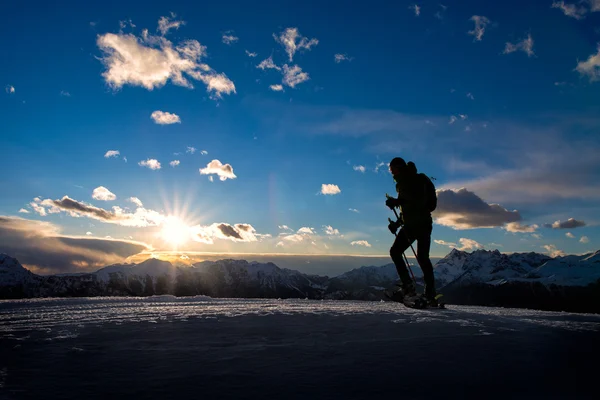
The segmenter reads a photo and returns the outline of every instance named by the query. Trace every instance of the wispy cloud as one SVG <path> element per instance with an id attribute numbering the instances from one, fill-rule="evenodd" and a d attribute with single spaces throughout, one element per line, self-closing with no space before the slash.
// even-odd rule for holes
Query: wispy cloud
<path id="1" fill-rule="evenodd" d="M 27 209 L 23 208 L 22 208 L 17 212 L 21 213 L 25 213 L 26 214 L 30 213 Z"/>
<path id="2" fill-rule="evenodd" d="M 272 56 L 269 56 L 268 58 L 262 61 L 255 67 L 263 70 L 268 69 L 274 69 L 280 71 L 282 67 L 277 66 L 273 61 Z"/>
<path id="3" fill-rule="evenodd" d="M 536 231 L 539 227 L 537 224 L 527 225 L 522 224 L 518 222 L 511 222 L 507 224 L 506 223 L 505 229 L 509 232 L 516 232 L 531 233 Z"/>
<path id="4" fill-rule="evenodd" d="M 443 240 L 437 239 L 434 240 L 435 243 L 440 245 L 447 246 L 450 248 L 454 248 L 456 247 L 456 243 L 451 242 L 447 242 Z"/>
<path id="5" fill-rule="evenodd" d="M 471 95 L 473 94 L 469 92 L 468 94 L 467 92 L 467 96 L 466 94 L 467 98 L 468 98 L 472 100 L 473 100 L 475 99 L 473 95 Z"/>
<path id="6" fill-rule="evenodd" d="M 110 190 L 103 186 L 102 186 L 95 188 L 92 193 L 92 198 L 96 200 L 107 201 L 112 201 L 117 199 L 116 195 L 110 191 Z"/>
<path id="7" fill-rule="evenodd" d="M 127 199 L 127 200 L 133 203 L 139 207 L 143 207 L 143 203 L 142 202 L 139 198 L 135 197 L 131 197 Z"/>
<path id="8" fill-rule="evenodd" d="M 474 193 L 464 188 L 459 189 L 447 190 L 442 189 L 437 191 L 438 205 L 433 214 L 436 223 L 456 229 L 463 229 L 486 228 L 500 227 L 508 223 L 521 221 L 522 217 L 517 210 L 510 211 L 497 204 L 489 204 L 484 201 Z M 515 230 L 515 225 L 510 226 Z"/>
<path id="9" fill-rule="evenodd" d="M 355 165 L 354 167 L 353 165 L 353 170 L 358 171 L 362 173 L 364 173 L 366 170 L 365 166 L 359 165 Z"/>
<path id="10" fill-rule="evenodd" d="M 10 94 L 14 94 L 15 93 L 15 89 L 14 86 L 10 85 L 7 85 L 5 88 L 6 93 Z"/>
<path id="11" fill-rule="evenodd" d="M 60 96 L 67 97 L 71 97 L 71 94 L 68 92 L 63 90 L 60 92 Z"/>
<path id="12" fill-rule="evenodd" d="M 224 44 L 231 45 L 231 44 L 236 42 L 239 41 L 239 38 L 234 35 L 232 31 L 229 31 L 222 35 L 222 41 Z"/>
<path id="13" fill-rule="evenodd" d="M 164 125 L 177 123 L 181 123 L 181 120 L 179 116 L 175 114 L 167 112 L 159 111 L 157 109 L 157 111 L 152 112 L 151 117 L 157 125 L 158 124 Z"/>
<path id="14" fill-rule="evenodd" d="M 237 177 L 233 171 L 233 167 L 229 164 L 223 164 L 217 159 L 215 159 L 208 163 L 206 167 L 199 170 L 200 174 L 207 175 L 214 174 L 219 176 L 220 180 L 224 181 L 227 179 L 234 179 Z"/>
<path id="15" fill-rule="evenodd" d="M 565 15 L 579 20 L 584 18 L 588 11 L 587 7 L 582 6 L 578 6 L 574 4 L 565 3 L 564 1 L 554 1 L 551 6 L 551 8 L 560 8 Z"/>
<path id="16" fill-rule="evenodd" d="M 505 47 L 503 54 L 509 54 L 518 51 L 522 51 L 526 53 L 530 57 L 535 55 L 533 50 L 534 42 L 532 38 L 531 34 L 528 34 L 526 38 L 521 40 L 514 44 L 510 42 L 506 42 Z"/>
<path id="17" fill-rule="evenodd" d="M 256 57 L 257 57 L 258 53 L 254 52 L 251 52 L 247 50 L 245 50 L 245 52 L 248 56 L 253 58 Z"/>
<path id="18" fill-rule="evenodd" d="M 333 236 L 344 236 L 342 235 L 341 235 L 339 230 L 332 227 L 333 226 L 328 225 L 326 226 L 324 226 L 324 233 L 325 231 L 326 235 Z"/>
<path id="19" fill-rule="evenodd" d="M 290 63 L 291 62 L 296 52 L 304 49 L 309 50 L 314 46 L 315 46 L 320 42 L 315 38 L 309 40 L 307 37 L 302 37 L 297 28 L 293 27 L 294 28 L 287 28 L 282 32 L 278 35 L 273 34 L 273 36 L 277 42 L 281 44 L 285 49 L 285 50 L 288 55 Z"/>
<path id="20" fill-rule="evenodd" d="M 566 254 L 564 251 L 557 249 L 555 245 L 551 244 L 549 245 L 545 245 L 541 247 L 545 248 L 548 252 L 551 258 L 559 257 L 562 257 L 566 255 Z"/>
<path id="21" fill-rule="evenodd" d="M 571 238 L 575 238 L 575 234 L 574 236 L 571 232 L 567 232 L 565 235 L 566 237 Z"/>
<path id="22" fill-rule="evenodd" d="M 108 33 L 98 36 L 97 45 L 104 54 L 101 60 L 106 68 L 102 75 L 109 86 L 116 90 L 125 85 L 140 86 L 150 90 L 164 86 L 169 80 L 176 85 L 192 89 L 193 85 L 188 78 L 204 82 L 211 97 L 221 98 L 223 94 L 235 93 L 235 85 L 225 74 L 217 72 L 200 60 L 206 56 L 206 47 L 195 40 L 187 40 L 175 45 L 163 36 L 153 36 L 144 28 L 141 37 L 130 34 L 118 34 Z M 172 21 L 167 17 L 162 17 L 159 21 L 159 29 L 164 36 L 170 29 L 179 27 L 184 21 Z"/>
<path id="23" fill-rule="evenodd" d="M 413 10 L 413 11 L 417 17 L 418 16 L 420 15 L 421 9 L 417 4 L 412 4 L 414 5 L 409 6 L 408 9 Z"/>
<path id="24" fill-rule="evenodd" d="M 577 220 L 573 218 L 569 218 L 568 220 L 564 221 L 557 220 L 551 224 L 544 224 L 544 227 L 548 228 L 557 229 L 572 229 L 580 227 L 587 226 L 586 225 L 585 221 L 581 220 Z"/>
<path id="25" fill-rule="evenodd" d="M 368 241 L 364 240 L 358 240 L 356 241 L 352 241 L 350 244 L 353 246 L 357 246 L 372 247 L 372 246 Z"/>
<path id="26" fill-rule="evenodd" d="M 465 238 L 461 238 L 460 237 L 459 242 L 462 246 L 457 249 L 461 251 L 466 251 L 471 250 L 480 249 L 484 247 L 483 245 L 472 239 Z"/>
<path id="27" fill-rule="evenodd" d="M 587 76 L 591 82 L 600 80 L 600 46 L 599 44 L 597 53 L 590 55 L 586 61 L 579 61 L 575 69 L 578 72 L 583 76 Z"/>
<path id="28" fill-rule="evenodd" d="M 589 238 L 586 236 L 582 236 L 579 241 L 580 242 L 586 244 L 584 243 L 589 243 Z"/>
<path id="29" fill-rule="evenodd" d="M 197 149 L 193 147 L 189 146 L 186 149 L 186 153 L 193 154 L 197 151 Z"/>
<path id="30" fill-rule="evenodd" d="M 473 21 L 475 25 L 474 29 L 468 32 L 468 34 L 474 36 L 474 41 L 481 41 L 483 36 L 485 32 L 486 26 L 491 22 L 486 16 L 473 15 L 470 19 L 470 21 Z"/>
<path id="31" fill-rule="evenodd" d="M 205 150 L 203 150 L 199 152 L 201 153 L 199 154 L 203 155 L 207 155 L 209 153 Z"/>
<path id="32" fill-rule="evenodd" d="M 302 71 L 302 69 L 297 65 L 290 67 L 286 64 L 283 67 L 284 74 L 283 81 L 284 84 L 290 87 L 295 88 L 295 86 L 310 79 L 308 73 Z"/>
<path id="33" fill-rule="evenodd" d="M 143 160 L 138 163 L 138 165 L 149 168 L 149 169 L 156 170 L 161 169 L 161 165 L 160 162 L 155 159 L 146 159 L 148 160 Z"/>
<path id="34" fill-rule="evenodd" d="M 336 63 L 340 63 L 343 61 L 352 61 L 353 59 L 353 57 L 349 57 L 348 55 L 339 53 L 334 55 L 334 60 Z"/>
<path id="35" fill-rule="evenodd" d="M 106 152 L 104 156 L 105 158 L 116 157 L 120 155 L 120 154 L 119 150 L 110 150 Z"/>
<path id="36" fill-rule="evenodd" d="M 169 166 L 175 167 L 179 165 L 180 163 L 180 161 L 178 160 L 174 160 L 169 163 L 171 165 Z"/>
<path id="37" fill-rule="evenodd" d="M 274 85 L 270 85 L 270 89 L 273 91 L 283 91 L 283 86 L 280 84 L 276 84 Z"/>
<path id="38" fill-rule="evenodd" d="M 349 211 L 356 213 L 359 213 L 359 210 L 358 209 L 350 208 L 349 207 Z"/>
<path id="39" fill-rule="evenodd" d="M 175 13 L 171 13 L 171 17 L 165 16 L 160 17 L 158 24 L 158 29 L 164 37 L 168 32 L 169 30 L 173 29 L 178 30 L 180 26 L 185 25 L 185 21 L 173 20 L 177 17 Z"/>
<path id="40" fill-rule="evenodd" d="M 338 186 L 339 185 L 331 184 L 322 184 L 320 193 L 326 195 L 334 195 L 338 194 L 342 191 L 341 190 Z"/>

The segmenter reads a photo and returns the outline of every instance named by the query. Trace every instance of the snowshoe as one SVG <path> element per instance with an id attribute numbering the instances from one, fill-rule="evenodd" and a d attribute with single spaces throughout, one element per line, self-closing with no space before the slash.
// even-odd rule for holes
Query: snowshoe
<path id="1" fill-rule="evenodd" d="M 410 296 L 405 296 L 402 302 L 406 307 L 419 309 L 423 309 L 428 307 L 428 302 L 426 298 L 422 295 L 418 295 Z"/>

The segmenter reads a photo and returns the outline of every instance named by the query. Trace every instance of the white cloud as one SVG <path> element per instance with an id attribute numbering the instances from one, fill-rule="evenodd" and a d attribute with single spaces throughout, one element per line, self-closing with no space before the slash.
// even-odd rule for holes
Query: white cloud
<path id="1" fill-rule="evenodd" d="M 281 225 L 277 227 L 280 229 L 285 230 L 290 230 L 292 229 L 288 227 L 290 226 L 285 225 Z"/>
<path id="2" fill-rule="evenodd" d="M 269 56 L 268 58 L 264 60 L 255 67 L 263 70 L 268 69 L 275 69 L 279 71 L 281 70 L 281 67 L 277 66 L 273 61 L 272 56 Z"/>
<path id="3" fill-rule="evenodd" d="M 116 157 L 120 155 L 120 152 L 117 150 L 110 150 L 106 152 L 104 156 L 105 158 Z"/>
<path id="4" fill-rule="evenodd" d="M 468 119 L 468 115 L 459 114 L 459 116 L 461 120 L 465 120 Z"/>
<path id="5" fill-rule="evenodd" d="M 596 54 L 590 55 L 586 61 L 582 61 L 578 63 L 575 69 L 578 72 L 583 76 L 587 76 L 591 82 L 600 80 L 600 45 L 598 45 L 598 50 Z"/>
<path id="6" fill-rule="evenodd" d="M 299 32 L 297 28 L 288 28 L 281 32 L 279 36 L 273 35 L 276 41 L 280 43 L 285 49 L 291 63 L 296 52 L 303 49 L 309 50 L 320 42 L 314 38 L 309 40 L 307 37 L 302 37 Z"/>
<path id="7" fill-rule="evenodd" d="M 313 228 L 309 227 L 302 227 L 296 232 L 299 234 L 315 234 L 315 232 Z"/>
<path id="8" fill-rule="evenodd" d="M 131 197 L 127 199 L 127 200 L 135 204 L 139 207 L 143 207 L 143 203 L 142 202 L 139 198 L 135 197 Z"/>
<path id="9" fill-rule="evenodd" d="M 283 67 L 284 70 L 283 75 L 284 73 L 283 82 L 284 84 L 293 88 L 297 85 L 310 79 L 308 73 L 302 71 L 302 69 L 297 65 L 290 67 L 286 64 Z"/>
<path id="10" fill-rule="evenodd" d="M 359 213 L 359 210 L 358 209 L 350 208 L 349 207 L 349 211 L 357 213 Z"/>
<path id="11" fill-rule="evenodd" d="M 592 13 L 593 12 L 600 11 L 600 0 L 588 0 L 588 1 L 590 5 Z"/>
<path id="12" fill-rule="evenodd" d="M 208 163 L 206 167 L 199 170 L 200 174 L 204 174 L 206 175 L 210 174 L 214 174 L 218 175 L 221 181 L 225 181 L 227 179 L 232 179 L 237 178 L 233 171 L 233 167 L 229 164 L 223 165 L 219 160 L 215 159 Z"/>
<path id="13" fill-rule="evenodd" d="M 29 211 L 23 208 L 22 208 L 17 212 L 22 213 L 30 213 Z"/>
<path id="14" fill-rule="evenodd" d="M 420 14 L 420 7 L 416 4 L 413 5 L 408 7 L 408 9 L 413 10 L 416 16 L 419 16 Z"/>
<path id="15" fill-rule="evenodd" d="M 75 218 L 80 217 L 85 217 L 101 221 L 105 223 L 117 224 L 122 226 L 137 227 L 158 226 L 165 220 L 166 216 L 158 212 L 140 207 L 133 213 L 128 212 L 117 206 L 113 206 L 111 211 L 69 198 L 70 197 L 66 196 L 59 200 L 46 199 L 42 200 L 37 198 L 29 204 L 41 215 L 45 217 L 46 213 L 57 213 L 64 212 Z"/>
<path id="16" fill-rule="evenodd" d="M 274 85 L 270 85 L 270 89 L 273 91 L 283 91 L 283 86 L 280 84 L 276 84 Z"/>
<path id="17" fill-rule="evenodd" d="M 61 96 L 66 97 L 71 97 L 71 94 L 69 92 L 62 90 L 60 93 Z"/>
<path id="18" fill-rule="evenodd" d="M 555 245 L 543 245 L 545 246 L 541 246 L 546 249 L 549 253 L 552 258 L 565 256 L 566 255 L 564 251 L 560 250 L 557 249 Z"/>
<path id="19" fill-rule="evenodd" d="M 87 233 L 86 231 L 86 235 L 90 236 L 91 234 L 92 236 L 92 232 L 88 231 Z"/>
<path id="20" fill-rule="evenodd" d="M 157 125 L 158 124 L 164 125 L 168 124 L 181 123 L 180 117 L 177 115 L 172 113 L 160 111 L 157 110 L 157 111 L 152 112 L 151 117 Z"/>
<path id="21" fill-rule="evenodd" d="M 334 228 L 331 226 L 326 226 L 325 225 L 324 230 L 327 235 L 334 236 L 341 236 L 339 230 Z"/>
<path id="22" fill-rule="evenodd" d="M 128 159 L 127 161 L 127 157 L 124 156 L 123 158 L 124 162 L 126 162 L 127 164 Z"/>
<path id="23" fill-rule="evenodd" d="M 448 123 L 451 124 L 455 123 L 457 121 L 457 117 L 456 117 L 453 115 L 451 115 Z"/>
<path id="24" fill-rule="evenodd" d="M 6 93 L 10 94 L 14 94 L 15 93 L 15 89 L 14 86 L 10 85 L 7 85 L 5 88 Z"/>
<path id="25" fill-rule="evenodd" d="M 467 33 L 474 36 L 474 41 L 481 41 L 484 34 L 486 26 L 491 22 L 487 17 L 483 16 L 474 15 L 469 19 L 475 23 L 475 28 Z"/>
<path id="26" fill-rule="evenodd" d="M 338 194 L 342 191 L 340 189 L 337 185 L 333 184 L 322 184 L 321 191 L 322 194 L 327 195 L 333 195 Z"/>
<path id="27" fill-rule="evenodd" d="M 441 240 L 435 239 L 434 242 L 440 245 L 447 246 L 451 248 L 455 248 L 456 247 L 456 243 L 451 242 L 447 242 L 443 240 Z"/>
<path id="28" fill-rule="evenodd" d="M 459 241 L 462 246 L 457 250 L 464 251 L 478 249 L 484 248 L 483 247 L 483 245 L 472 239 L 464 238 L 460 238 Z"/>
<path id="29" fill-rule="evenodd" d="M 223 35 L 222 36 L 222 42 L 228 45 L 230 45 L 233 43 L 237 42 L 239 39 L 239 38 L 231 34 L 231 32 L 229 32 Z"/>
<path id="30" fill-rule="evenodd" d="M 205 150 L 203 150 L 199 153 L 202 155 L 206 155 L 209 153 Z"/>
<path id="31" fill-rule="evenodd" d="M 470 93 L 467 93 L 466 97 L 467 95 L 467 99 L 468 98 L 472 100 L 474 100 L 474 95 L 473 97 L 472 93 L 468 92 Z"/>
<path id="32" fill-rule="evenodd" d="M 353 168 L 355 171 L 359 171 L 363 173 L 367 170 L 366 169 L 365 167 L 361 165 L 356 165 L 358 166 L 353 166 Z"/>
<path id="33" fill-rule="evenodd" d="M 334 61 L 337 63 L 339 63 L 343 61 L 352 61 L 353 59 L 353 57 L 349 57 L 345 54 L 344 54 L 339 53 L 334 55 Z"/>
<path id="34" fill-rule="evenodd" d="M 186 153 L 194 154 L 197 150 L 196 148 L 189 146 L 186 149 Z"/>
<path id="35" fill-rule="evenodd" d="M 557 8 L 561 9 L 566 16 L 572 17 L 579 20 L 584 18 L 588 11 L 586 7 L 581 6 L 579 7 L 574 4 L 565 3 L 564 1 L 554 1 L 551 6 L 551 8 Z"/>
<path id="36" fill-rule="evenodd" d="M 530 57 L 535 56 L 533 49 L 534 42 L 532 38 L 531 34 L 528 34 L 526 38 L 519 41 L 515 44 L 506 41 L 505 48 L 502 54 L 509 54 L 515 52 L 519 50 L 524 52 Z"/>
<path id="37" fill-rule="evenodd" d="M 525 225 L 521 224 L 518 222 L 510 222 L 505 225 L 504 229 L 509 232 L 518 232 L 529 233 L 534 232 L 540 227 L 536 224 L 530 225 Z"/>
<path id="38" fill-rule="evenodd" d="M 94 189 L 92 194 L 92 198 L 96 200 L 107 201 L 111 201 L 116 200 L 116 195 L 110 191 L 110 190 L 103 186 L 101 186 Z"/>
<path id="39" fill-rule="evenodd" d="M 159 19 L 158 24 L 158 29 L 164 37 L 167 34 L 170 29 L 175 29 L 177 30 L 180 26 L 185 25 L 185 21 L 181 21 L 173 20 L 172 19 L 176 17 L 176 14 L 172 13 L 171 12 L 171 17 L 166 17 L 164 16 Z"/>
<path id="40" fill-rule="evenodd" d="M 276 245 L 276 247 L 284 247 L 285 245 L 283 241 L 279 241 Z"/>
<path id="41" fill-rule="evenodd" d="M 586 236 L 582 236 L 579 241 L 579 242 L 584 243 L 589 243 L 589 238 Z"/>
<path id="42" fill-rule="evenodd" d="M 120 34 L 107 33 L 97 37 L 97 46 L 104 52 L 104 56 L 101 60 L 107 69 L 101 74 L 109 86 L 116 90 L 125 85 L 140 86 L 150 90 L 164 86 L 169 79 L 173 84 L 192 89 L 194 87 L 187 77 L 203 82 L 207 87 L 207 92 L 211 93 L 211 97 L 220 98 L 223 93 L 227 94 L 236 93 L 234 83 L 223 74 L 217 72 L 199 60 L 206 55 L 206 47 L 195 40 L 187 40 L 175 45 L 164 37 L 150 35 L 147 30 L 143 30 L 141 38 L 131 34 Z M 164 16 L 159 22 L 159 30 L 165 34 L 169 29 L 179 27 L 181 21 L 170 21 Z"/>
<path id="43" fill-rule="evenodd" d="M 372 247 L 370 243 L 368 241 L 364 240 L 359 240 L 357 241 L 352 241 L 350 244 L 353 246 L 357 246 Z"/>
<path id="44" fill-rule="evenodd" d="M 143 160 L 138 163 L 138 165 L 150 168 L 150 169 L 155 170 L 161 169 L 161 165 L 160 162 L 155 159 L 146 159 L 148 160 Z"/>
<path id="45" fill-rule="evenodd" d="M 169 163 L 172 167 L 175 167 L 179 165 L 180 163 L 180 161 L 178 160 L 174 160 Z"/>
<path id="46" fill-rule="evenodd" d="M 247 50 L 245 50 L 246 54 L 250 57 L 254 58 L 255 56 L 256 58 L 258 54 L 255 52 L 251 52 Z"/>
<path id="47" fill-rule="evenodd" d="M 214 177 L 213 176 L 209 176 L 208 179 L 210 182 L 214 182 Z"/>
<path id="48" fill-rule="evenodd" d="M 575 238 L 575 237 L 571 232 L 567 232 L 565 235 L 566 237 L 571 238 Z"/>
<path id="49" fill-rule="evenodd" d="M 252 225 L 243 223 L 232 225 L 225 223 L 214 223 L 207 226 L 198 225 L 190 228 L 190 233 L 192 240 L 207 244 L 214 244 L 214 239 L 229 240 L 236 242 L 255 242 L 267 237 L 271 237 L 268 235 L 258 234 Z"/>

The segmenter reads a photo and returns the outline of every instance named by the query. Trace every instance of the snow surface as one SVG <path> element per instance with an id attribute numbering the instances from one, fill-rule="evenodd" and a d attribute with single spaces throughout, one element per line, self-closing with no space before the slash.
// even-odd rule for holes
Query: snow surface
<path id="1" fill-rule="evenodd" d="M 71 398 L 75 399 L 128 398 L 200 398 L 238 399 L 255 397 L 292 399 L 369 398 L 382 395 L 415 399 L 438 398 L 516 399 L 559 398 L 595 398 L 595 364 L 600 352 L 597 341 L 600 324 L 600 315 L 450 305 L 447 310 L 415 310 L 390 302 L 242 299 L 214 299 L 203 296 L 195 297 L 153 296 L 145 298 L 116 298 L 26 299 L 0 302 L 0 369 L 3 373 L 0 398 Z"/>

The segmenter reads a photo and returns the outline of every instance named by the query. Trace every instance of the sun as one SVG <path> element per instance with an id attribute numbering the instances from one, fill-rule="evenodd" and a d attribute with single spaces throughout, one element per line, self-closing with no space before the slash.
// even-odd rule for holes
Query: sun
<path id="1" fill-rule="evenodd" d="M 161 234 L 162 238 L 167 242 L 175 246 L 181 245 L 187 242 L 190 238 L 190 227 L 178 218 L 170 215 L 162 225 L 162 229 Z"/>

